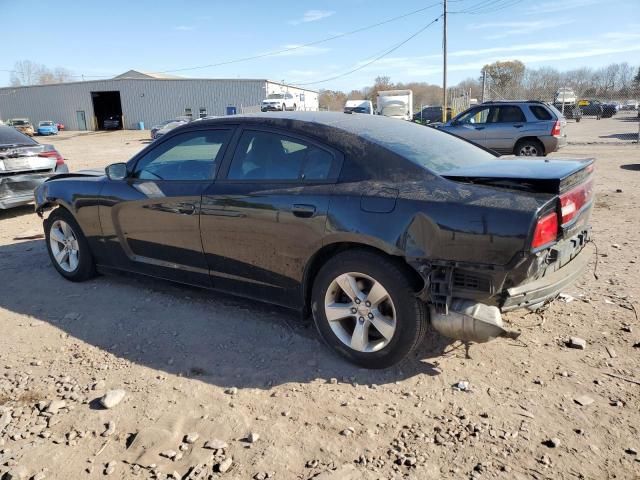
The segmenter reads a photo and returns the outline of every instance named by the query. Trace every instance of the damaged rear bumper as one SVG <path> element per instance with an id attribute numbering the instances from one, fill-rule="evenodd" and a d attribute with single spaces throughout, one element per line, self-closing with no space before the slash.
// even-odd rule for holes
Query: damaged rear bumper
<path id="1" fill-rule="evenodd" d="M 14 175 L 0 177 L 0 209 L 6 209 L 29 204 L 34 202 L 34 189 L 51 177 L 53 173 L 28 173 L 30 174 Z"/>
<path id="2" fill-rule="evenodd" d="M 505 299 L 501 309 L 503 312 L 520 308 L 524 308 L 542 304 L 549 300 L 554 299 L 562 290 L 576 281 L 582 274 L 587 267 L 591 257 L 588 253 L 592 250 L 586 245 L 579 253 L 568 262 L 560 268 L 540 278 L 530 282 L 507 289 Z"/>

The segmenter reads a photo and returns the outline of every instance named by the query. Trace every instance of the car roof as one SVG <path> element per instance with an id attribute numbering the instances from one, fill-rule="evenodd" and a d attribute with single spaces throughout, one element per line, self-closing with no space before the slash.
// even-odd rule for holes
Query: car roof
<path id="1" fill-rule="evenodd" d="M 546 102 L 539 100 L 494 100 L 492 101 L 486 101 L 480 104 L 480 105 L 489 104 L 514 104 L 533 103 L 545 105 L 547 103 Z"/>

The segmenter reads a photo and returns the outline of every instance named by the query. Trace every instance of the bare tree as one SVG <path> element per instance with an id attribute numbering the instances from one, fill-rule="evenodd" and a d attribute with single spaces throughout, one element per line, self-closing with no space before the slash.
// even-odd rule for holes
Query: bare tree
<path id="1" fill-rule="evenodd" d="M 38 83 L 39 73 L 43 66 L 29 60 L 22 60 L 16 62 L 10 76 L 10 82 L 12 86 L 31 85 Z"/>
<path id="2" fill-rule="evenodd" d="M 72 73 L 67 69 L 61 67 L 57 67 L 52 70 L 44 65 L 28 60 L 23 60 L 15 63 L 14 68 L 10 76 L 10 81 L 12 86 L 43 84 L 62 83 L 71 81 L 73 77 Z"/>

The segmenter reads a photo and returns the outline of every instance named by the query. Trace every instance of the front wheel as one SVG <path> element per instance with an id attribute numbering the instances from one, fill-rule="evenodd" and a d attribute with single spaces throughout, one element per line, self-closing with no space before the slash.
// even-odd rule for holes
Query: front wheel
<path id="1" fill-rule="evenodd" d="M 58 208 L 45 220 L 44 224 L 46 243 L 50 258 L 55 268 L 62 276 L 71 281 L 83 281 L 95 276 L 95 268 L 93 258 L 86 239 L 81 229 L 71 214 L 63 208 Z"/>
<path id="2" fill-rule="evenodd" d="M 363 367 L 377 369 L 389 367 L 401 361 L 411 354 L 423 340 L 427 327 L 426 305 L 415 296 L 415 289 L 407 272 L 388 257 L 367 251 L 354 250 L 338 254 L 329 260 L 320 270 L 313 284 L 312 297 L 312 311 L 315 324 L 323 340 L 334 350 L 350 361 Z"/>

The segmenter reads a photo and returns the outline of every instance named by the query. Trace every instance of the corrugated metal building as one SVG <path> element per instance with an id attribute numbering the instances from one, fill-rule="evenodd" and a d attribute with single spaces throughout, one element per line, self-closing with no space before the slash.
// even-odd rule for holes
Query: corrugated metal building
<path id="1" fill-rule="evenodd" d="M 147 129 L 163 121 L 187 114 L 195 118 L 210 115 L 256 112 L 262 100 L 271 93 L 290 92 L 296 99 L 297 110 L 318 110 L 318 92 L 263 79 L 192 79 L 155 75 L 132 70 L 112 79 L 45 85 L 0 88 L 0 118 L 5 121 L 12 118 L 29 118 L 34 125 L 43 120 L 50 120 L 64 124 L 67 130 L 97 130 L 102 128 L 104 120 L 110 116 L 120 116 L 125 129 L 137 129 L 142 121 Z"/>

